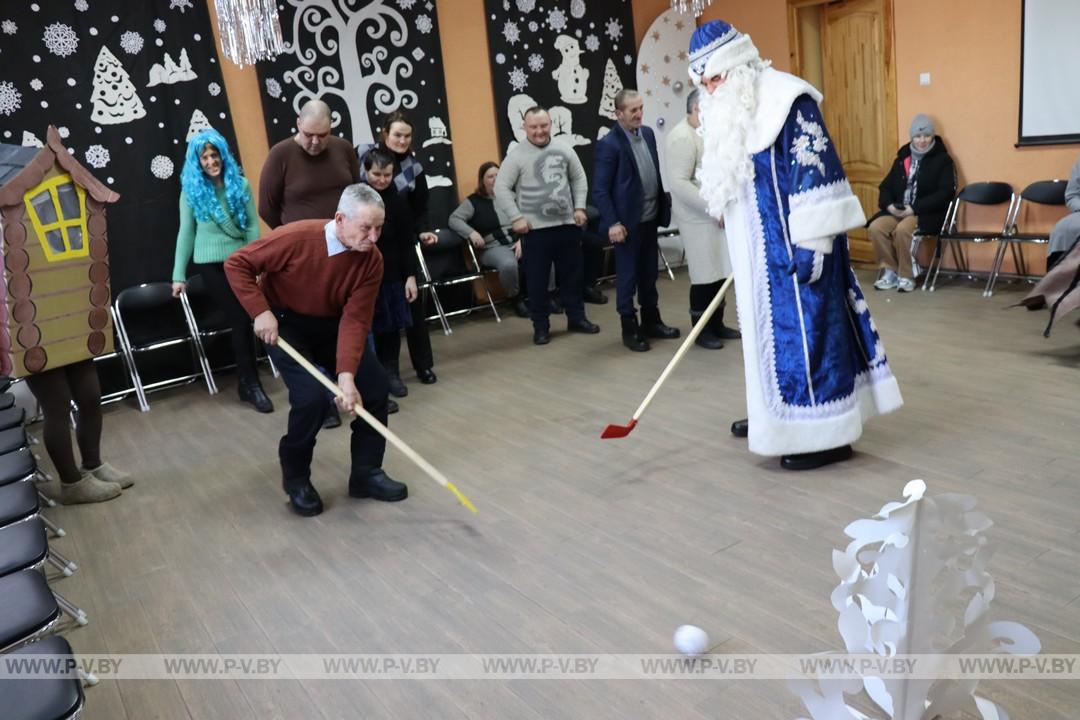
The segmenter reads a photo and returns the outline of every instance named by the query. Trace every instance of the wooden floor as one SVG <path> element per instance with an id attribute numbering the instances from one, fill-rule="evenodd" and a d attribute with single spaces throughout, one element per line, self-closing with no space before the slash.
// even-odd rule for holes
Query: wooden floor
<path id="1" fill-rule="evenodd" d="M 454 336 L 433 335 L 439 383 L 424 387 L 407 373 L 410 391 L 390 425 L 472 497 L 481 513 L 472 517 L 395 452 L 388 451 L 385 469 L 411 486 L 407 503 L 384 504 L 347 498 L 347 431 L 320 434 L 313 476 L 328 508 L 315 520 L 289 514 L 281 490 L 275 446 L 285 424 L 286 395 L 279 381 L 266 382 L 278 412 L 260 416 L 236 402 L 234 381 L 225 375 L 220 396 L 210 397 L 197 386 L 154 396 L 149 414 L 118 404 L 106 412 L 105 458 L 135 473 L 138 483 L 115 502 L 49 511 L 70 534 L 55 545 L 79 564 L 80 572 L 55 587 L 86 610 L 92 622 L 66 633 L 77 650 L 91 652 L 672 652 L 672 630 L 685 622 L 705 627 L 720 652 L 811 652 L 842 649 L 828 595 L 836 583 L 829 553 L 845 544 L 843 526 L 898 498 L 906 481 L 923 477 L 931 491 L 973 493 L 994 522 L 995 619 L 1021 621 L 1038 634 L 1047 653 L 1080 653 L 1080 334 L 1070 319 L 1044 340 L 1046 314 L 1006 308 L 1021 292 L 1007 288 L 988 301 L 974 285 L 941 285 L 936 293 L 870 293 L 868 298 L 907 404 L 900 412 L 872 421 L 848 464 L 798 475 L 780 470 L 777 460 L 752 456 L 726 429 L 745 410 L 742 358 L 737 342 L 720 351 L 693 350 L 632 436 L 617 442 L 597 439 L 606 423 L 625 423 L 677 345 L 659 342 L 649 354 L 632 354 L 621 347 L 614 304 L 587 307 L 600 336 L 564 335 L 557 316 L 552 344 L 534 348 L 528 322 L 511 316 L 498 325 L 486 314 L 456 322 Z M 735 682 L 526 681 L 104 682 L 88 691 L 86 718 L 678 718 L 791 719 L 805 714 L 780 681 Z M 981 690 L 1021 720 L 1080 716 L 1080 681 L 985 682 Z M 665 320 L 686 330 L 687 276 L 660 285 Z"/>

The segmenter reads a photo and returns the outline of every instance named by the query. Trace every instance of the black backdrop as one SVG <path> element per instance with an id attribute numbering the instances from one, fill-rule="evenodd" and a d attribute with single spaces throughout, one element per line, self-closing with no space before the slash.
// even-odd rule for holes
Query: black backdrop
<path id="1" fill-rule="evenodd" d="M 205 0 L 146 0 L 122 3 L 103 0 L 5 0 L 0 7 L 0 141 L 17 145 L 44 139 L 48 124 L 56 125 L 76 158 L 122 197 L 108 212 L 112 293 L 141 282 L 170 279 L 178 221 L 179 180 L 191 118 L 196 111 L 226 137 L 235 151 L 235 139 Z"/>
<path id="2" fill-rule="evenodd" d="M 335 113 L 333 131 L 355 145 L 373 142 L 384 116 L 397 109 L 405 111 L 414 121 L 413 149 L 426 170 L 430 192 L 429 213 L 434 226 L 441 227 L 457 202 L 437 12 L 434 0 L 283 0 L 279 5 L 282 31 L 289 48 L 272 62 L 257 64 L 268 137 L 273 144 L 295 133 L 296 116 L 303 103 L 316 97 L 327 102 Z"/>
<path id="3" fill-rule="evenodd" d="M 593 143 L 615 123 L 613 100 L 615 92 L 634 83 L 636 60 L 631 2 L 625 0 L 486 0 L 487 29 L 500 143 L 503 152 L 519 138 L 522 112 L 531 105 L 538 104 L 552 109 L 553 133 L 574 144 L 591 178 Z"/>

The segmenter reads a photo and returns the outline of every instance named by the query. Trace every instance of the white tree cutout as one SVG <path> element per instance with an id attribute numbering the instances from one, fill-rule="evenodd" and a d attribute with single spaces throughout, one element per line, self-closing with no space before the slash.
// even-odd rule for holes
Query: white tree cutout
<path id="1" fill-rule="evenodd" d="M 351 140 L 357 144 L 371 143 L 374 139 L 368 108 L 370 99 L 379 112 L 387 113 L 400 108 L 416 108 L 418 101 L 417 93 L 398 87 L 399 80 L 413 76 L 413 64 L 406 55 L 390 58 L 390 47 L 399 48 L 407 43 L 409 32 L 408 25 L 399 11 L 382 0 L 371 0 L 361 7 L 362 0 L 288 0 L 295 8 L 291 38 L 286 45 L 286 52 L 294 54 L 303 66 L 283 73 L 284 80 L 300 88 L 292 101 L 297 114 L 305 101 L 333 96 L 339 97 L 350 110 Z M 341 122 L 340 113 L 334 110 L 332 123 L 336 128 Z M 326 57 L 338 57 L 340 69 L 326 62 Z"/>
<path id="2" fill-rule="evenodd" d="M 204 130 L 213 129 L 204 113 L 196 108 L 193 112 L 189 122 L 189 127 L 185 138 L 185 142 L 189 142 L 196 135 Z"/>
<path id="3" fill-rule="evenodd" d="M 612 60 L 609 58 L 606 63 L 605 68 L 601 98 L 599 110 L 599 115 L 614 120 L 616 120 L 614 99 L 616 94 L 622 89 L 622 81 Z"/>
<path id="4" fill-rule="evenodd" d="M 991 622 L 987 613 L 996 589 L 986 567 L 992 553 L 985 534 L 993 523 L 977 509 L 974 497 L 950 493 L 928 498 L 924 481 L 914 480 L 904 487 L 905 502 L 887 503 L 874 518 L 852 522 L 844 531 L 853 540 L 844 551 L 833 551 L 833 567 L 841 581 L 830 597 L 839 615 L 838 626 L 848 653 L 883 656 L 923 654 L 990 653 L 1033 654 L 1040 651 L 1040 640 L 1027 628 L 1015 622 Z M 844 720 L 869 717 L 848 706 L 844 696 L 865 692 L 888 719 L 897 720 L 926 720 L 962 711 L 985 720 L 1009 720 L 1004 710 L 989 700 L 975 695 L 978 679 L 942 680 L 866 676 L 861 679 L 822 679 L 790 682 L 791 688 L 802 699 L 813 720 Z"/>
<path id="5" fill-rule="evenodd" d="M 146 111 L 129 76 L 117 58 L 110 52 L 106 46 L 102 46 L 94 66 L 92 101 L 92 121 L 99 124 L 123 124 L 146 116 Z"/>

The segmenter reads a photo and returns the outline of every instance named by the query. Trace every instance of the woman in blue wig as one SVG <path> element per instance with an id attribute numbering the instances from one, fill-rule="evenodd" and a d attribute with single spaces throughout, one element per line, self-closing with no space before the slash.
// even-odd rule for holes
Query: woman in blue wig
<path id="1" fill-rule="evenodd" d="M 172 278 L 174 297 L 185 291 L 188 265 L 193 262 L 193 275 L 200 275 L 215 303 L 225 312 L 232 330 L 231 337 L 239 379 L 239 393 L 241 401 L 252 404 L 259 413 L 273 412 L 273 405 L 261 386 L 256 369 L 251 319 L 234 295 L 223 270 L 223 263 L 232 252 L 257 239 L 259 234 L 258 218 L 250 186 L 220 133 L 208 128 L 190 139 L 181 176 L 180 219 Z"/>

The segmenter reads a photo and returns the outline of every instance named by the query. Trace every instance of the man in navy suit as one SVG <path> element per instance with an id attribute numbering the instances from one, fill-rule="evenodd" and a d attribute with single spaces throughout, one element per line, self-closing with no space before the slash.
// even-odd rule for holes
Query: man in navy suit
<path id="1" fill-rule="evenodd" d="M 648 351 L 650 347 L 646 338 L 670 339 L 679 337 L 679 330 L 665 325 L 659 314 L 656 284 L 658 273 L 658 250 L 657 227 L 670 224 L 670 203 L 661 179 L 655 138 L 652 129 L 642 126 L 643 100 L 637 90 L 623 89 L 616 94 L 614 101 L 618 123 L 596 146 L 594 160 L 593 199 L 600 213 L 600 233 L 606 234 L 614 245 L 617 282 L 617 309 L 621 318 L 623 343 L 632 351 Z M 634 304 L 635 291 L 641 308 L 641 321 L 639 325 Z"/>

